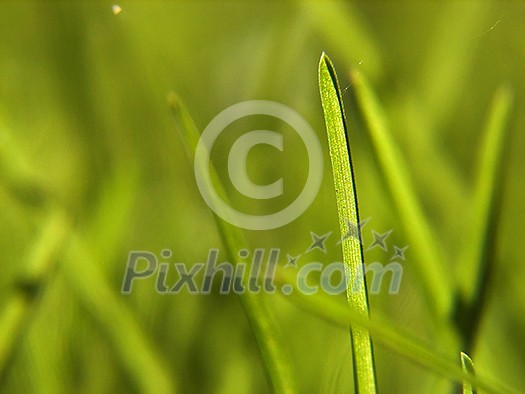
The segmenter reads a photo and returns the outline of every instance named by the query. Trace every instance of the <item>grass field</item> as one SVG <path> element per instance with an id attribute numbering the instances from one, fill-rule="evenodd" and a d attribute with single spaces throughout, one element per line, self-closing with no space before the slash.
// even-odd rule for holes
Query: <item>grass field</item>
<path id="1" fill-rule="evenodd" d="M 0 393 L 169 393 L 354 392 L 354 364 L 349 329 L 371 332 L 374 374 L 379 393 L 451 393 L 464 378 L 481 392 L 521 392 L 525 386 L 525 300 L 524 279 L 525 167 L 525 3 L 516 1 L 442 2 L 371 2 L 129 1 L 116 4 L 107 2 L 0 2 Z M 320 187 L 309 207 L 293 221 L 267 230 L 242 229 L 219 218 L 207 205 L 195 180 L 194 157 L 199 136 L 215 116 L 232 105 L 251 100 L 269 100 L 294 109 L 312 128 L 323 152 Z M 399 263 L 403 272 L 398 292 L 388 292 L 388 273 L 379 292 L 368 292 L 370 317 L 353 309 L 344 295 L 282 293 L 283 285 L 295 280 L 296 271 L 314 261 L 324 267 L 343 260 L 338 212 L 337 173 L 333 174 L 318 77 L 319 58 L 325 51 L 337 71 L 346 118 L 359 205 L 365 263 Z M 233 122 L 217 141 L 211 154 L 213 187 L 239 211 L 263 216 L 283 209 L 300 194 L 312 167 L 304 144 L 292 127 L 274 118 L 256 115 Z M 180 272 L 205 262 L 216 248 L 219 262 L 250 263 L 257 249 L 264 251 L 264 262 L 277 249 L 276 294 L 220 294 L 221 276 L 215 278 L 211 294 L 192 294 L 187 286 L 175 295 L 157 291 L 177 283 Z M 247 157 L 247 173 L 254 183 L 265 186 L 282 177 L 285 189 L 278 197 L 256 200 L 242 194 L 229 177 L 229 149 L 247 130 L 270 129 L 283 136 L 283 152 L 267 146 L 255 147 Z M 150 277 L 135 280 L 129 295 L 122 292 L 129 256 L 132 251 L 145 251 L 170 264 L 162 283 L 156 270 Z M 475 378 L 463 371 L 471 366 L 463 351 L 474 361 Z M 316 237 L 327 236 L 323 247 L 312 247 Z M 319 284 L 319 274 L 311 274 L 308 284 Z M 295 269 L 289 261 L 298 255 Z"/>

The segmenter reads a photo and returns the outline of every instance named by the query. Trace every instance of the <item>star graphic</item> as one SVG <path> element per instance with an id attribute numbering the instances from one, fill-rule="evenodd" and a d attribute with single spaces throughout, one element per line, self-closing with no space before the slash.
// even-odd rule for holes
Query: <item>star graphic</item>
<path id="1" fill-rule="evenodd" d="M 332 231 L 329 232 L 321 236 L 319 236 L 313 232 L 310 232 L 312 239 L 312 243 L 308 248 L 305 253 L 307 253 L 315 249 L 320 249 L 323 253 L 327 253 L 327 249 L 326 248 L 325 243 L 329 236 L 331 235 Z"/>
<path id="2" fill-rule="evenodd" d="M 399 258 L 403 260 L 405 260 L 405 253 L 406 249 L 410 246 L 407 245 L 402 248 L 399 248 L 399 247 L 395 245 L 394 248 L 394 254 L 391 258 L 390 260 L 395 260 L 393 259 Z"/>
<path id="3" fill-rule="evenodd" d="M 287 254 L 287 260 L 288 260 L 284 267 L 284 268 L 293 267 L 297 267 L 297 261 L 300 257 L 301 256 L 300 254 L 296 256 L 292 256 L 289 254 Z"/>
<path id="4" fill-rule="evenodd" d="M 367 251 L 374 248 L 374 247 L 378 246 L 382 249 L 386 251 L 388 250 L 388 248 L 385 242 L 386 238 L 391 234 L 393 230 L 391 229 L 381 235 L 373 230 L 371 230 L 374 240 L 367 249 Z"/>
<path id="5" fill-rule="evenodd" d="M 347 227 L 347 231 L 341 238 L 337 243 L 338 245 L 340 244 L 347 239 L 351 237 L 353 237 L 357 239 L 362 243 L 361 239 L 359 237 L 359 232 L 358 230 L 363 228 L 369 221 L 371 217 L 364 219 L 357 225 L 352 222 L 347 218 L 345 218 L 346 225 Z"/>

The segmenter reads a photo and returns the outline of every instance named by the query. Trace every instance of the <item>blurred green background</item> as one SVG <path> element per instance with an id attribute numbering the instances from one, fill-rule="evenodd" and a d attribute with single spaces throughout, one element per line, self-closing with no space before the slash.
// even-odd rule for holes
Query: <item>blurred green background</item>
<path id="1" fill-rule="evenodd" d="M 365 255 L 368 261 L 389 262 L 394 247 L 408 244 L 353 100 L 348 71 L 356 68 L 370 79 L 385 110 L 430 222 L 442 243 L 451 282 L 470 219 L 469 210 L 480 138 L 494 92 L 504 83 L 513 90 L 515 101 L 509 128 L 501 219 L 497 227 L 497 259 L 473 358 L 479 371 L 518 388 L 525 388 L 525 302 L 524 279 L 525 123 L 523 92 L 525 88 L 525 5 L 521 2 L 379 2 L 363 3 L 199 1 L 121 2 L 122 12 L 115 16 L 110 2 L 0 2 L 0 213 L 2 340 L 0 344 L 1 392 L 144 392 L 149 388 L 138 375 L 149 376 L 160 392 L 171 385 L 181 392 L 212 393 L 270 392 L 253 335 L 236 295 L 157 295 L 154 278 L 136 283 L 131 295 L 119 294 L 128 254 L 131 250 L 174 251 L 170 262 L 204 262 L 210 248 L 222 248 L 212 215 L 196 188 L 192 160 L 187 156 L 167 103 L 168 93 L 177 92 L 201 131 L 218 112 L 240 101 L 259 99 L 278 101 L 296 110 L 314 127 L 325 152 L 325 179 L 315 201 L 301 217 L 278 230 L 246 232 L 250 248 L 280 248 L 283 265 L 287 255 L 302 255 L 300 263 L 339 261 L 337 214 L 317 82 L 317 67 L 321 51 L 326 51 L 335 63 L 346 102 L 362 218 L 371 218 L 363 234 L 365 246 L 372 241 L 371 229 L 382 233 L 393 228 L 387 253 L 376 248 Z M 234 124 L 217 144 L 213 159 L 233 201 L 247 213 L 275 212 L 287 205 L 302 188 L 308 171 L 307 156 L 297 135 L 283 124 L 258 118 Z M 283 333 L 299 393 L 353 391 L 348 333 L 298 309 L 278 294 L 269 299 Z M 281 131 L 285 138 L 285 152 L 261 149 L 249 157 L 248 168 L 255 181 L 264 184 L 283 176 L 286 194 L 280 199 L 254 202 L 239 194 L 227 179 L 227 154 L 231 143 L 250 127 Z M 432 346 L 441 350 L 417 275 L 412 269 L 408 246 L 400 294 L 392 296 L 385 291 L 370 297 L 371 307 Z M 382 393 L 420 393 L 437 375 L 376 344 L 378 384 Z M 333 230 L 326 255 L 319 251 L 304 254 L 311 242 L 310 231 L 321 235 Z M 20 287 L 28 291 L 14 304 Z M 32 299 L 35 284 L 42 288 Z"/>

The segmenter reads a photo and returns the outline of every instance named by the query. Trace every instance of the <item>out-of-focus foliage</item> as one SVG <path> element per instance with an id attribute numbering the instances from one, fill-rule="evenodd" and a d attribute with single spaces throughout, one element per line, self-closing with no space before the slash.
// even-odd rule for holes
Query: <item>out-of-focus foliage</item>
<path id="1" fill-rule="evenodd" d="M 314 203 L 300 218 L 277 230 L 245 232 L 250 248 L 280 248 L 282 266 L 287 254 L 300 256 L 299 265 L 313 260 L 325 264 L 341 260 L 336 206 L 317 82 L 318 56 L 326 50 L 337 67 L 349 125 L 361 217 L 371 219 L 363 230 L 364 246 L 372 245 L 374 234 L 394 229 L 387 240 L 388 250 L 365 248 L 365 260 L 389 263 L 395 247 L 407 246 L 400 294 L 390 296 L 386 290 L 370 297 L 370 307 L 423 342 L 454 359 L 464 350 L 476 363 L 476 376 L 493 378 L 518 389 L 525 387 L 525 314 L 523 223 L 525 219 L 525 133 L 524 97 L 525 85 L 525 6 L 520 2 L 380 2 L 348 4 L 341 2 L 122 2 L 117 16 L 109 2 L 4 2 L 0 3 L 0 297 L 0 391 L 5 392 L 212 392 L 219 393 L 270 392 L 255 337 L 236 295 L 157 294 L 154 277 L 136 282 L 130 295 L 120 294 L 128 253 L 133 250 L 150 250 L 163 261 L 192 264 L 206 261 L 210 249 L 219 248 L 221 261 L 228 259 L 210 211 L 196 187 L 192 162 L 188 159 L 165 98 L 171 91 L 178 92 L 201 131 L 216 114 L 239 101 L 259 99 L 278 101 L 296 110 L 313 126 L 325 151 L 325 177 Z M 476 270 L 474 256 L 466 269 L 461 268 L 461 252 L 490 233 L 491 270 L 475 340 L 471 349 L 455 349 L 453 322 L 431 310 L 423 259 L 403 218 L 369 132 L 369 125 L 350 79 L 350 71 L 364 75 L 381 105 L 392 138 L 404 164 L 442 261 L 437 262 L 447 283 L 445 301 L 457 296 L 458 282 Z M 347 331 L 298 308 L 278 294 L 267 299 L 281 329 L 299 392 L 347 392 L 353 389 L 350 343 Z M 283 177 L 286 193 L 277 199 L 253 202 L 226 182 L 225 189 L 236 206 L 253 213 L 275 212 L 288 204 L 301 189 L 309 171 L 303 143 L 290 127 L 273 120 L 256 119 L 233 124 L 214 148 L 212 159 L 221 179 L 227 179 L 228 150 L 234 140 L 248 129 L 266 128 L 284 133 L 285 151 L 254 150 L 247 165 L 251 176 L 262 185 Z M 499 131 L 488 115 L 499 111 L 494 96 L 503 84 L 515 99 L 505 129 L 507 139 L 498 180 L 501 208 L 493 229 L 472 229 L 476 211 L 488 215 L 482 190 L 490 190 L 490 175 L 480 175 L 484 160 L 492 168 L 485 130 Z M 380 393 L 416 393 L 443 384 L 439 375 L 375 342 L 376 374 Z M 312 240 L 309 232 L 329 233 L 326 254 L 318 250 L 304 254 Z M 170 249 L 173 256 L 162 260 L 161 250 Z M 468 299 L 478 284 L 467 285 Z"/>

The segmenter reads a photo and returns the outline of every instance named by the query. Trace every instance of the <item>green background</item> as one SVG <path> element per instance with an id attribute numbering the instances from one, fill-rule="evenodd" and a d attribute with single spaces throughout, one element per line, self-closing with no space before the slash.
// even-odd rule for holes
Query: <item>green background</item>
<path id="1" fill-rule="evenodd" d="M 516 388 L 525 387 L 525 303 L 524 278 L 525 124 L 523 92 L 525 88 L 525 7 L 522 2 L 301 3 L 297 2 L 121 2 L 122 14 L 113 15 L 110 2 L 12 2 L 0 2 L 0 305 L 2 329 L 0 391 L 5 392 L 144 392 L 134 371 L 139 370 L 150 376 L 146 365 L 161 365 L 163 375 L 181 392 L 269 392 L 257 346 L 236 295 L 157 295 L 154 277 L 137 283 L 129 296 L 119 294 L 129 250 L 174 251 L 169 262 L 202 263 L 211 248 L 222 248 L 212 215 L 196 188 L 192 159 L 188 157 L 166 100 L 171 91 L 182 98 L 200 131 L 222 110 L 243 100 L 277 100 L 299 112 L 315 129 L 325 153 L 325 177 L 313 205 L 300 217 L 284 227 L 267 231 L 246 231 L 249 248 L 281 248 L 281 264 L 286 264 L 286 254 L 302 255 L 298 263 L 339 261 L 337 214 L 317 82 L 317 65 L 322 51 L 328 52 L 338 71 L 348 120 L 362 218 L 371 217 L 363 233 L 365 247 L 373 241 L 371 230 L 383 233 L 393 228 L 386 251 L 375 248 L 366 253 L 367 261 L 389 262 L 394 247 L 408 244 L 353 98 L 348 71 L 356 69 L 369 78 L 383 106 L 430 223 L 444 250 L 444 275 L 452 280 L 469 227 L 471 200 L 481 136 L 494 92 L 504 83 L 512 89 L 515 99 L 508 130 L 501 217 L 495 230 L 497 250 L 488 297 L 473 357 L 480 375 L 493 377 Z M 232 124 L 211 155 L 231 198 L 238 208 L 253 214 L 274 213 L 289 204 L 301 190 L 308 172 L 307 156 L 295 132 L 278 121 L 255 118 Z M 299 392 L 353 392 L 349 333 L 298 309 L 279 294 L 269 298 L 281 330 Z M 400 294 L 370 295 L 371 311 L 379 311 L 438 351 L 446 351 L 436 338 L 437 331 L 412 264 L 408 245 Z M 266 128 L 284 133 L 285 150 L 257 149 L 249 156 L 248 170 L 255 183 L 265 184 L 283 176 L 286 194 L 274 200 L 253 201 L 239 194 L 227 179 L 228 147 L 247 129 Z M 381 393 L 420 393 L 431 387 L 439 376 L 380 345 L 376 345 L 377 378 Z M 21 307 L 19 320 L 8 313 L 22 280 L 31 275 L 33 262 L 48 254 L 39 280 L 42 290 Z M 66 212 L 66 234 L 56 244 L 40 236 L 57 211 Z M 333 231 L 327 242 L 328 253 L 305 252 L 311 242 L 310 231 L 320 235 Z"/>

